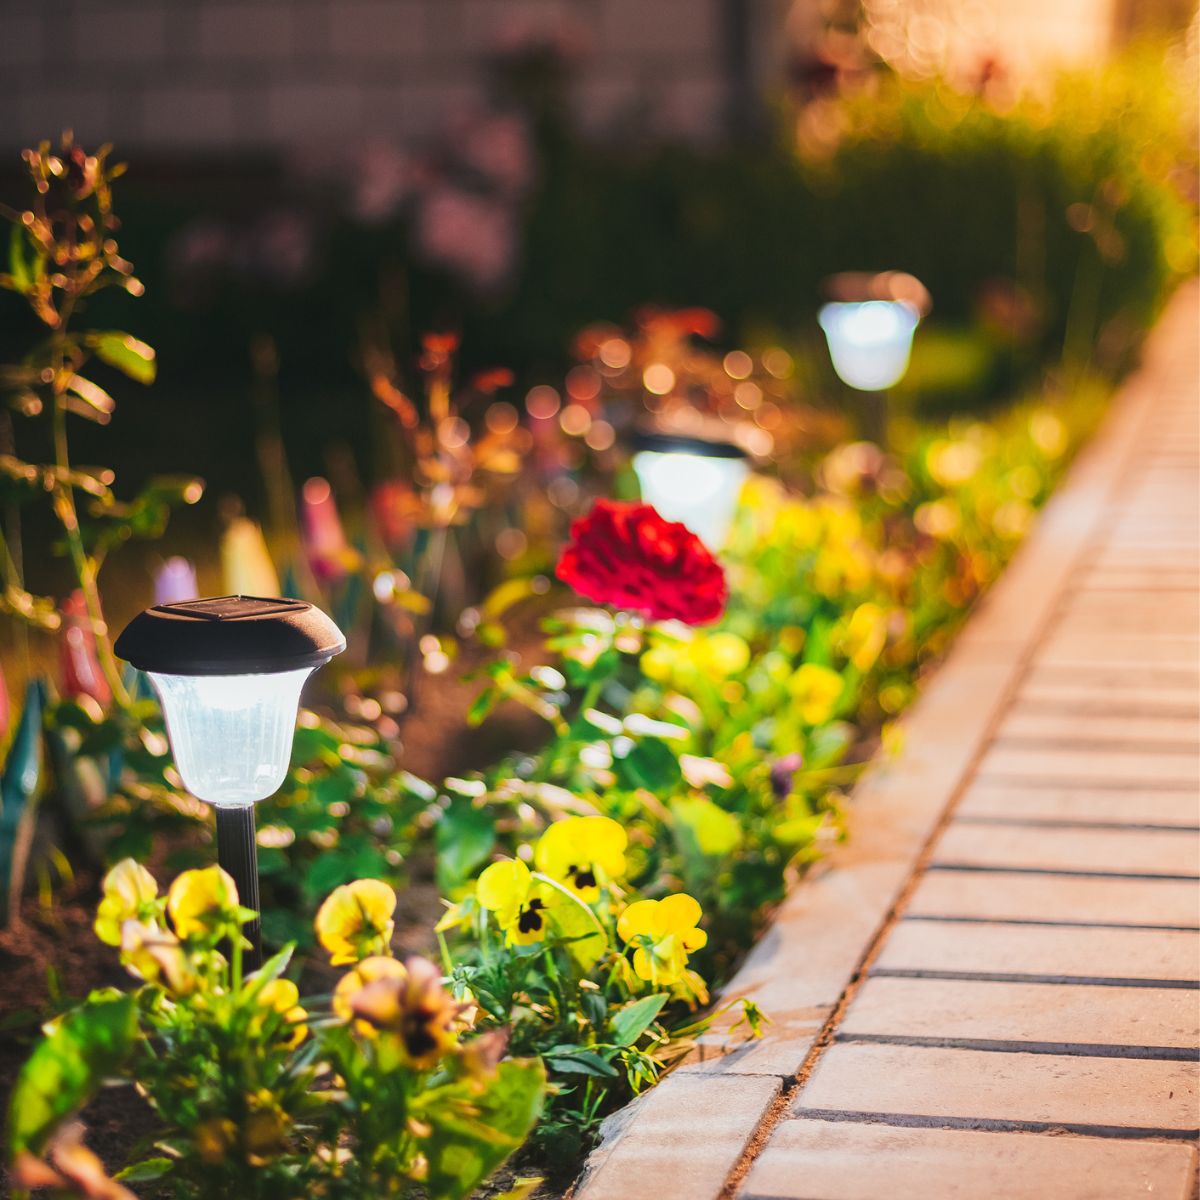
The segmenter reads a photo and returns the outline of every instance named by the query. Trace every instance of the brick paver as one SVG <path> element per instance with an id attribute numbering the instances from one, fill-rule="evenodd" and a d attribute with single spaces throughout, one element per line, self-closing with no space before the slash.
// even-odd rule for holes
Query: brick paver
<path id="1" fill-rule="evenodd" d="M 1193 1063 L 1094 1056 L 1057 1056 L 1039 1053 L 986 1051 L 922 1046 L 855 1043 L 834 1045 L 825 1052 L 792 1110 L 797 1115 L 872 1117 L 888 1123 L 977 1128 L 1025 1128 L 1034 1133 L 1065 1129 L 1086 1132 L 1125 1132 L 1128 1136 L 1197 1137 L 1197 1078 Z M 1072 1195 L 1067 1181 L 1047 1179 L 1046 1196 Z M 937 1180 L 929 1180 L 930 1196 L 936 1195 Z"/>
<path id="2" fill-rule="evenodd" d="M 1079 926 L 1058 924 L 1032 925 L 1004 922 L 922 920 L 911 916 L 897 923 L 873 964 L 873 972 L 952 972 L 1016 976 L 1065 977 L 1080 979 L 1113 978 L 1114 963 L 1119 965 L 1122 979 L 1193 981 L 1200 961 L 1200 931 Z M 1191 999 L 1194 1016 L 1198 1005 Z"/>
<path id="3" fill-rule="evenodd" d="M 906 723 L 905 751 L 869 774 L 855 794 L 850 842 L 794 891 L 726 994 L 753 996 L 776 1018 L 765 1039 L 748 1047 L 716 1030 L 666 1083 L 623 1114 L 575 1192 L 578 1199 L 927 1200 L 969 1196 L 1111 1198 L 1152 1194 L 1179 1200 L 1195 1195 L 1200 995 L 1200 407 L 1197 402 L 1198 290 L 1192 285 L 1179 293 L 1150 343 L 1146 366 L 1126 387 L 1101 435 L 1078 462 L 1006 575 L 984 600 Z"/>
<path id="4" fill-rule="evenodd" d="M 746 1200 L 770 1200 L 799 1194 L 830 1200 L 928 1200 L 932 1194 L 944 1200 L 980 1200 L 981 1196 L 1011 1200 L 1047 1200 L 1045 1178 L 1055 1175 L 1072 1179 L 1077 1193 L 1093 1200 L 1123 1200 L 1130 1196 L 1151 1195 L 1166 1200 L 1185 1200 L 1191 1194 L 1190 1150 L 1177 1145 L 1118 1141 L 1109 1139 L 1032 1137 L 1023 1134 L 916 1128 L 808 1119 L 785 1122 L 772 1140 L 770 1153 L 758 1158 L 742 1193 Z"/>

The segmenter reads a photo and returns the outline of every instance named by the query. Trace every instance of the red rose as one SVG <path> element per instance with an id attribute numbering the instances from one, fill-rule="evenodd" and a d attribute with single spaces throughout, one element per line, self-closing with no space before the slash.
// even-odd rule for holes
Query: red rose
<path id="1" fill-rule="evenodd" d="M 590 513 L 572 524 L 571 541 L 563 551 L 556 569 L 557 577 L 589 599 L 621 609 L 641 613 L 653 620 L 678 620 L 693 626 L 718 621 L 726 604 L 727 590 L 723 568 L 695 534 L 679 523 L 666 521 L 651 505 L 598 499 Z"/>

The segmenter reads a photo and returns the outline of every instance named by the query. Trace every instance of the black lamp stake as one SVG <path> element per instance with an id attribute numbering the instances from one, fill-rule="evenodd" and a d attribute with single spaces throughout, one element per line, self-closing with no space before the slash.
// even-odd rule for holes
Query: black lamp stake
<path id="1" fill-rule="evenodd" d="M 233 878 L 241 905 L 260 914 L 259 878 L 256 849 L 255 816 L 253 804 L 233 807 L 220 806 L 216 808 L 217 853 L 219 866 Z M 257 915 L 252 921 L 243 926 L 243 932 L 251 946 L 244 954 L 243 960 L 245 971 L 256 971 L 262 964 L 261 916 Z"/>

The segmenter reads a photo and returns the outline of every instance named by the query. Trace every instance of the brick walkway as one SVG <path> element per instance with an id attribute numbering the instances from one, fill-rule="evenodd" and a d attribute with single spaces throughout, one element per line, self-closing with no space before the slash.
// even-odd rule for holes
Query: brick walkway
<path id="1" fill-rule="evenodd" d="M 755 996 L 776 1021 L 765 1039 L 747 1048 L 714 1033 L 691 1061 L 616 1119 L 576 1191 L 577 1200 L 853 1200 L 996 1196 L 1104 1199 L 1152 1194 L 1178 1200 L 1194 1197 L 1200 995 L 1200 812 L 1200 455 L 1197 287 L 1179 293 L 1151 340 L 1145 368 L 1126 386 L 1100 436 L 1079 460 L 1018 558 L 978 611 L 908 720 L 903 756 L 874 770 L 856 792 L 851 841 L 797 888 L 726 994 Z"/>

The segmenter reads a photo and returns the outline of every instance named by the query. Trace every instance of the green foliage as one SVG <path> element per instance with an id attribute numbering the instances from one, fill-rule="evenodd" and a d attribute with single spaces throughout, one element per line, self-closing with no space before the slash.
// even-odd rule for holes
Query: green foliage
<path id="1" fill-rule="evenodd" d="M 83 1005 L 59 1018 L 22 1068 L 10 1100 L 7 1151 L 11 1159 L 23 1151 L 40 1152 L 56 1126 L 90 1100 L 107 1077 L 119 1071 L 131 1052 L 137 1031 L 136 1003 L 133 996 L 101 992 L 93 994 Z"/>
<path id="2" fill-rule="evenodd" d="M 1194 201 L 1184 181 L 1195 172 L 1195 153 L 1187 133 L 1187 100 L 1157 46 L 1107 65 L 1062 75 L 1047 98 L 1028 96 L 1015 105 L 957 93 L 943 80 L 908 82 L 881 71 L 864 91 L 832 101 L 823 125 L 839 132 L 831 141 L 796 149 L 787 135 L 768 145 L 701 151 L 675 147 L 605 150 L 560 135 L 547 143 L 544 180 L 526 226 L 525 260 L 515 292 L 501 307 L 467 320 L 467 342 L 485 356 L 503 345 L 509 361 L 552 359 L 579 326 L 601 318 L 620 321 L 642 304 L 704 305 L 725 318 L 733 344 L 771 332 L 788 340 L 812 323 L 826 277 L 843 270 L 909 270 L 927 284 L 934 302 L 933 331 L 970 360 L 942 381 L 918 341 L 913 384 L 925 380 L 923 400 L 974 406 L 1036 381 L 1039 368 L 1068 356 L 1121 370 L 1173 283 L 1195 267 Z"/>

